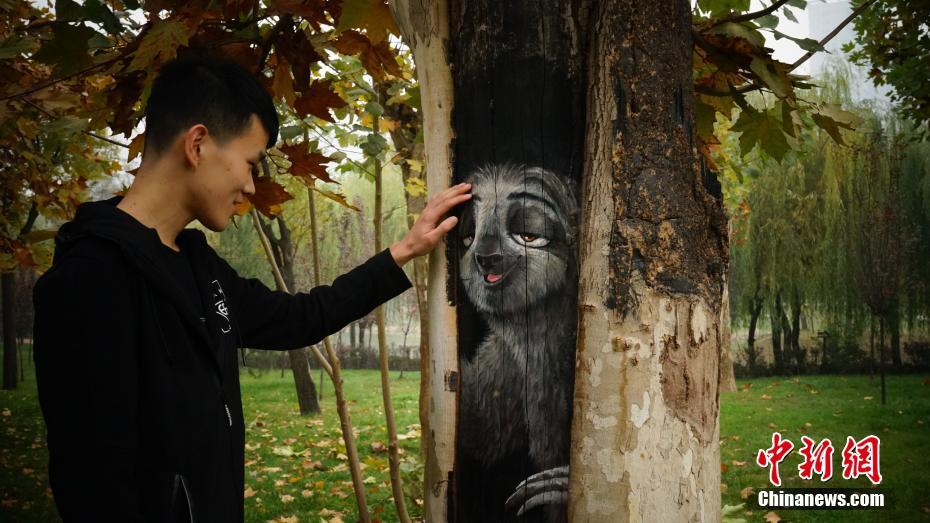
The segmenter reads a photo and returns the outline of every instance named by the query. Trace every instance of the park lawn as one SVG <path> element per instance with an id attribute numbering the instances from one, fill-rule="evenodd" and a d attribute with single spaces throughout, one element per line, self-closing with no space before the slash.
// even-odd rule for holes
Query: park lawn
<path id="1" fill-rule="evenodd" d="M 833 487 L 867 486 L 868 480 L 842 481 L 839 455 L 847 434 L 860 438 L 871 433 L 881 436 L 882 491 L 891 494 L 892 509 L 877 511 L 774 511 L 785 521 L 930 521 L 930 430 L 930 387 L 923 376 L 889 376 L 889 405 L 880 406 L 878 380 L 870 386 L 868 376 L 807 376 L 799 378 L 740 380 L 739 391 L 721 395 L 721 453 L 724 504 L 737 505 L 744 502 L 739 492 L 746 487 L 761 488 L 767 485 L 767 472 L 754 464 L 756 450 L 770 446 L 771 433 L 777 429 L 797 446 L 780 468 L 786 487 L 805 486 L 797 477 L 797 451 L 802 433 L 818 440 L 829 437 L 835 446 Z M 298 416 L 292 378 L 272 370 L 260 376 L 241 375 L 247 435 L 246 464 L 246 521 L 355 521 L 355 504 L 330 383 L 324 380 L 322 416 L 307 418 Z M 35 384 L 30 365 L 25 383 L 17 390 L 0 392 L 0 521 L 56 521 L 56 515 L 47 485 L 44 427 L 36 399 Z M 389 482 L 387 452 L 380 447 L 386 442 L 378 371 L 346 371 L 345 380 L 354 425 L 357 431 L 370 512 L 383 521 L 396 521 Z M 422 517 L 422 501 L 418 494 L 422 472 L 418 451 L 420 433 L 417 416 L 418 374 L 391 372 L 391 383 L 401 448 L 408 510 L 414 518 Z M 745 508 L 736 514 L 750 521 L 762 521 L 767 511 Z"/>
<path id="2" fill-rule="evenodd" d="M 767 470 L 756 466 L 755 461 L 758 450 L 771 447 L 771 433 L 778 431 L 796 446 L 779 467 L 783 488 L 815 487 L 866 488 L 872 486 L 868 479 L 843 480 L 842 475 L 842 451 L 848 435 L 858 439 L 873 433 L 880 437 L 880 468 L 883 479 L 880 488 L 892 508 L 880 510 L 852 510 L 820 511 L 774 510 L 783 521 L 811 522 L 850 521 L 930 521 L 930 379 L 922 375 L 888 376 L 887 381 L 887 405 L 881 406 L 879 377 L 870 383 L 869 377 L 860 375 L 791 377 L 738 380 L 738 392 L 722 393 L 720 431 L 723 494 L 722 505 L 737 505 L 745 502 L 747 507 L 735 515 L 758 521 L 769 511 L 750 507 L 751 499 L 743 500 L 740 493 L 749 486 L 756 491 L 770 486 Z M 827 437 L 834 446 L 833 479 L 823 484 L 815 474 L 813 481 L 800 480 L 797 467 L 802 461 L 799 451 L 803 434 L 818 442 Z"/>

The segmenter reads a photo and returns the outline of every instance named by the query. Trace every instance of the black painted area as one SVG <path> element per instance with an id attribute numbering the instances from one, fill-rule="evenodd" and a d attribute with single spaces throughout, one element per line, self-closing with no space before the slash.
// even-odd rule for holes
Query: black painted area
<path id="1" fill-rule="evenodd" d="M 577 49 L 584 44 L 574 40 L 564 16 L 572 16 L 573 8 L 557 1 L 499 1 L 489 0 L 462 2 L 453 0 L 450 4 L 450 50 L 454 89 L 453 129 L 455 137 L 453 146 L 454 160 L 453 184 L 458 183 L 476 168 L 489 164 L 512 164 L 541 167 L 573 180 L 580 189 L 584 127 L 583 98 L 586 88 L 583 72 L 583 54 Z M 457 449 L 455 471 L 450 502 L 450 520 L 461 522 L 526 521 L 556 521 L 564 518 L 564 511 L 537 509 L 520 518 L 504 510 L 504 503 L 521 480 L 538 471 L 525 448 L 487 467 Z M 487 326 L 466 295 L 460 283 L 457 264 L 464 249 L 457 237 L 448 242 L 449 275 L 448 294 L 457 309 L 458 345 L 460 361 L 470 361 L 488 332 Z M 572 387 L 573 373 L 568 371 L 560 386 Z M 570 426 L 555 428 L 570 432 Z M 466 428 L 458 427 L 460 436 Z"/>

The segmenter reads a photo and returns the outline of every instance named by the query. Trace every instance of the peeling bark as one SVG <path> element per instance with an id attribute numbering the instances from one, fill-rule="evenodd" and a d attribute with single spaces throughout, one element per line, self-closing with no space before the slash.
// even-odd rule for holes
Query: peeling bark
<path id="1" fill-rule="evenodd" d="M 583 194 L 579 313 L 569 511 L 570 521 L 697 521 L 719 519 L 720 490 L 718 402 L 720 349 L 726 337 L 724 291 L 727 259 L 726 224 L 721 202 L 712 186 L 704 187 L 695 156 L 692 119 L 690 12 L 688 2 L 642 3 L 616 0 L 601 2 L 591 33 L 596 37 L 589 51 L 586 157 Z"/>

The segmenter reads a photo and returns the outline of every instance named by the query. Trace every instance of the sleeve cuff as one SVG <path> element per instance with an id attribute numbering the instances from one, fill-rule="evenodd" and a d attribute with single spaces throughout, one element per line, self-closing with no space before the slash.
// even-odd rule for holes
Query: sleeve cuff
<path id="1" fill-rule="evenodd" d="M 378 286 L 382 293 L 382 299 L 385 301 L 398 295 L 413 286 L 402 268 L 398 266 L 391 253 L 389 248 L 386 248 L 369 259 L 367 263 L 373 267 L 379 278 L 379 284 Z"/>

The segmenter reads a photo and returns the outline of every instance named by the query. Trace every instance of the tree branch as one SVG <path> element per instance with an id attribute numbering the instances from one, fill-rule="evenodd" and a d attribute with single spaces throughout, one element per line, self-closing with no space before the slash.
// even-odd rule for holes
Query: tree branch
<path id="1" fill-rule="evenodd" d="M 770 14 L 788 2 L 790 0 L 778 0 L 768 7 L 757 11 L 729 17 L 716 21 L 708 27 L 711 28 L 727 23 L 737 23 L 756 19 Z"/>
<path id="2" fill-rule="evenodd" d="M 867 8 L 874 4 L 876 0 L 868 0 L 857 8 L 842 22 L 838 26 L 819 42 L 820 47 L 823 47 L 847 25 Z M 789 67 L 788 72 L 792 71 L 812 57 L 815 51 L 809 51 Z"/>

